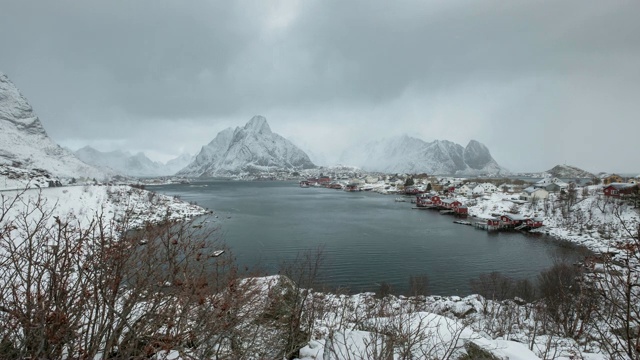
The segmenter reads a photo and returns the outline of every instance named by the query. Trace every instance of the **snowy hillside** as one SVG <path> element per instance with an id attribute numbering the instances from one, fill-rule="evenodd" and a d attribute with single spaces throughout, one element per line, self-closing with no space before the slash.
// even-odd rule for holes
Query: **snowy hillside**
<path id="1" fill-rule="evenodd" d="M 378 171 L 390 173 L 418 173 L 472 175 L 477 174 L 503 174 L 507 172 L 504 168 L 500 167 L 492 157 L 487 147 L 475 140 L 471 140 L 466 148 L 447 140 L 438 140 L 428 143 L 416 138 L 405 135 L 403 136 L 383 139 L 354 147 L 344 152 L 341 158 L 342 163 L 357 166 L 370 171 Z"/>
<path id="2" fill-rule="evenodd" d="M 27 100 L 5 74 L 0 73 L 0 165 L 6 165 L 26 170 L 31 169 L 42 169 L 54 176 L 68 178 L 96 178 L 101 179 L 106 177 L 106 173 L 82 162 L 72 153 L 64 149 L 51 140 L 48 136 L 38 117 Z"/>
<path id="3" fill-rule="evenodd" d="M 118 150 L 109 152 L 102 152 L 89 146 L 86 146 L 74 152 L 76 156 L 86 163 L 107 171 L 113 171 L 123 175 L 139 177 L 152 177 L 157 176 L 172 175 L 187 165 L 192 159 L 191 155 L 185 154 L 175 159 L 171 160 L 166 164 L 150 160 L 143 152 L 132 154 L 128 152 Z"/>
<path id="4" fill-rule="evenodd" d="M 545 172 L 549 174 L 553 177 L 562 178 L 593 178 L 597 177 L 593 174 L 577 167 L 568 165 L 557 165 L 551 169 L 550 169 Z"/>
<path id="5" fill-rule="evenodd" d="M 102 213 L 107 221 L 120 221 L 126 216 L 132 227 L 141 226 L 148 222 L 157 223 L 166 219 L 173 220 L 179 220 L 190 218 L 208 213 L 206 209 L 180 200 L 176 198 L 122 185 L 110 186 L 98 186 L 84 185 L 37 189 L 9 191 L 2 194 L 7 204 L 15 197 L 19 197 L 18 205 L 7 212 L 7 219 L 15 218 L 22 212 L 40 202 L 43 210 L 52 211 L 49 220 L 53 221 L 57 217 L 75 221 L 82 227 L 86 227 Z M 41 216 L 39 212 L 34 212 L 34 217 Z"/>
<path id="6" fill-rule="evenodd" d="M 305 153 L 282 136 L 272 132 L 265 118 L 261 116 L 254 116 L 245 126 L 234 129 L 229 128 L 221 132 L 207 145 L 203 147 L 193 162 L 183 169 L 177 175 L 198 177 L 235 175 L 241 172 L 266 171 L 280 169 L 303 169 L 316 167 Z"/>

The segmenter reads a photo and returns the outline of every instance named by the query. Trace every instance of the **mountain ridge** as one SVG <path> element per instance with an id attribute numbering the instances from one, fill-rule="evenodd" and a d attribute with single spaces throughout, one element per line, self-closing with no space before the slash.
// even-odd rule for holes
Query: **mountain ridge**
<path id="1" fill-rule="evenodd" d="M 435 140 L 431 142 L 426 142 L 420 139 L 406 135 L 386 138 L 350 148 L 343 153 L 340 159 L 341 163 L 357 166 L 365 170 L 392 173 L 426 173 L 442 175 L 475 175 L 488 174 L 495 175 L 509 173 L 506 169 L 502 168 L 492 157 L 488 148 L 477 140 L 470 140 L 466 147 L 448 140 Z"/>
<path id="2" fill-rule="evenodd" d="M 106 152 L 100 151 L 90 146 L 86 146 L 75 151 L 77 157 L 86 163 L 101 169 L 114 172 L 122 175 L 138 177 L 147 177 L 166 176 L 174 174 L 188 164 L 193 158 L 188 154 L 184 154 L 169 161 L 165 164 L 149 159 L 142 151 L 135 154 L 127 151 L 117 150 Z"/>
<path id="3" fill-rule="evenodd" d="M 197 177 L 233 176 L 245 172 L 258 172 L 279 169 L 286 169 L 290 170 L 316 167 L 305 153 L 290 141 L 272 131 L 265 117 L 256 115 L 242 127 L 228 128 L 218 133 L 211 142 L 201 148 L 194 161 L 178 172 L 177 175 Z"/>

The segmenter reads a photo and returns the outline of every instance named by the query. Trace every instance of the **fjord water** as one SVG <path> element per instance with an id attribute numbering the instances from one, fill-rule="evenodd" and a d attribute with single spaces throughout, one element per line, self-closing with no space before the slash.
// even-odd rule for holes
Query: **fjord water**
<path id="1" fill-rule="evenodd" d="M 292 182 L 203 181 L 189 184 L 154 186 L 153 190 L 169 195 L 176 195 L 189 202 L 193 201 L 215 212 L 217 217 L 207 225 L 219 227 L 218 233 L 232 250 L 240 265 L 252 268 L 257 265 L 262 269 L 274 273 L 283 260 L 293 260 L 301 252 L 322 247 L 325 257 L 321 275 L 322 282 L 333 287 L 346 287 L 352 292 L 375 291 L 383 281 L 391 284 L 395 292 L 407 291 L 410 276 L 427 274 L 431 293 L 439 295 L 465 295 L 470 293 L 469 280 L 483 273 L 497 271 L 517 279 L 532 278 L 559 258 L 578 258 L 578 249 L 567 247 L 546 237 L 525 235 L 518 233 L 488 233 L 469 226 L 453 224 L 454 217 L 441 215 L 437 211 L 423 210 L 412 210 L 412 203 L 393 201 L 396 197 L 367 192 L 352 193 L 324 188 L 301 188 Z"/>

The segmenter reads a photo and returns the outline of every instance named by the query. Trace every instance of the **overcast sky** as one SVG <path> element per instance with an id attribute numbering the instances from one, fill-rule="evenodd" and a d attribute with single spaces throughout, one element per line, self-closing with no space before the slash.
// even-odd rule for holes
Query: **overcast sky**
<path id="1" fill-rule="evenodd" d="M 565 162 L 592 171 L 640 172 L 640 1 L 424 1 L 327 0 L 273 1 L 80 0 L 0 0 L 0 71 L 8 75 L 32 104 L 50 136 L 61 145 L 75 149 L 89 144 L 101 150 L 143 151 L 154 160 L 167 160 L 184 152 L 195 153 L 225 128 L 244 125 L 254 114 L 266 115 L 272 130 L 329 159 L 336 158 L 347 146 L 388 136 L 407 134 L 426 140 L 445 139 L 465 144 L 473 138 L 487 145 L 498 163 L 513 171 L 540 171 Z"/>

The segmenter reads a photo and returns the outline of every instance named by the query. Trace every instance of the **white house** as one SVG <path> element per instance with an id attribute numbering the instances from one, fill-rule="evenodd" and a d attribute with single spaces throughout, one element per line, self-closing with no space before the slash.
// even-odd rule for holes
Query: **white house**
<path id="1" fill-rule="evenodd" d="M 484 189 L 484 193 L 489 194 L 494 193 L 498 191 L 498 189 L 494 184 L 490 183 L 483 183 L 478 185 Z M 475 191 L 475 188 L 474 189 Z"/>
<path id="2" fill-rule="evenodd" d="M 498 188 L 500 191 L 512 193 L 515 192 L 521 188 L 519 185 L 505 183 L 500 185 L 499 184 Z"/>
<path id="3" fill-rule="evenodd" d="M 549 192 L 543 188 L 537 188 L 532 186 L 523 190 L 523 192 L 520 196 L 520 200 L 531 201 L 538 200 L 542 200 L 548 198 L 549 194 Z"/>
<path id="4" fill-rule="evenodd" d="M 498 191 L 498 188 L 494 185 L 490 183 L 482 183 L 473 188 L 473 195 L 481 195 L 494 193 Z"/>
<path id="5" fill-rule="evenodd" d="M 365 182 L 368 184 L 374 184 L 378 182 L 379 180 L 379 178 L 374 176 L 368 176 L 366 177 L 365 178 Z"/>
<path id="6" fill-rule="evenodd" d="M 472 196 L 473 194 L 473 189 L 465 184 L 461 186 L 457 188 L 456 187 L 455 193 L 466 196 Z"/>
<path id="7" fill-rule="evenodd" d="M 546 177 L 548 178 L 544 178 L 537 182 L 532 186 L 540 188 L 545 188 L 550 185 L 552 184 L 556 184 L 557 185 L 561 188 L 565 188 L 569 185 L 568 184 L 561 180 L 557 178 L 556 178 Z"/>

